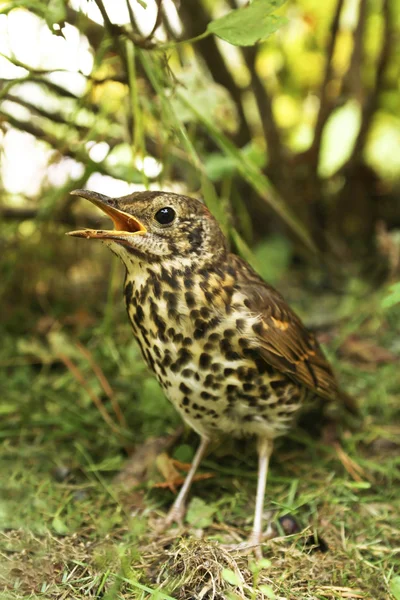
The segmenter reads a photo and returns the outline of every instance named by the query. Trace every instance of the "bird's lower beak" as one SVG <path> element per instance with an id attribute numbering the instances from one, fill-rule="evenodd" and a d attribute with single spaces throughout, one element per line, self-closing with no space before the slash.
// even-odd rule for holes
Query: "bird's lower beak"
<path id="1" fill-rule="evenodd" d="M 90 201 L 98 207 L 113 220 L 114 230 L 101 230 L 87 229 L 68 232 L 67 235 L 77 237 L 99 239 L 116 239 L 120 240 L 136 234 L 143 234 L 147 232 L 146 227 L 137 219 L 131 215 L 112 206 L 108 197 L 98 193 L 87 190 L 78 189 L 71 192 L 71 195 L 75 195 L 86 199 Z"/>

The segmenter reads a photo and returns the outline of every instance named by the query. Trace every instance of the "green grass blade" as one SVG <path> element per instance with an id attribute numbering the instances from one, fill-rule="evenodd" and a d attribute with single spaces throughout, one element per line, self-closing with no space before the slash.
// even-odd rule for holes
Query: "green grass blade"
<path id="1" fill-rule="evenodd" d="M 188 100 L 182 91 L 177 91 L 179 97 L 183 104 L 191 110 L 196 117 L 203 125 L 214 140 L 225 154 L 231 158 L 234 162 L 238 171 L 243 177 L 253 188 L 258 193 L 298 236 L 311 251 L 318 252 L 318 251 L 310 235 L 304 226 L 290 210 L 266 176 L 242 153 L 235 146 L 218 128 L 194 107 Z"/>

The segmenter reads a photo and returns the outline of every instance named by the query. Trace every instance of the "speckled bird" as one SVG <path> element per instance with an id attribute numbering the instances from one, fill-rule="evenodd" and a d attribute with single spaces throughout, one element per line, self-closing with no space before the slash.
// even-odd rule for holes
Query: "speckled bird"
<path id="1" fill-rule="evenodd" d="M 167 525 L 182 519 L 189 488 L 210 440 L 223 436 L 256 438 L 259 458 L 258 482 L 253 530 L 247 545 L 258 548 L 262 540 L 262 516 L 269 460 L 275 439 L 288 431 L 302 405 L 315 395 L 329 402 L 344 397 L 314 335 L 308 331 L 280 294 L 270 286 L 241 258 L 229 251 L 227 242 L 217 222 L 203 203 L 196 199 L 163 191 L 140 192 L 119 198 L 112 198 L 86 190 L 75 190 L 73 194 L 91 201 L 113 220 L 114 230 L 86 230 L 70 232 L 73 236 L 101 240 L 122 260 L 126 268 L 124 295 L 130 322 L 145 361 L 155 374 L 167 397 L 188 425 L 199 434 L 201 441 L 186 479 L 165 521 Z"/>

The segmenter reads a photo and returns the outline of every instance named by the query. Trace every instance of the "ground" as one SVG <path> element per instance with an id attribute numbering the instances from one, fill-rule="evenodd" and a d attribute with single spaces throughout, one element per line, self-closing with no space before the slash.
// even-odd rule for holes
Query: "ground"
<path id="1" fill-rule="evenodd" d="M 1 425 L 2 449 L 0 459 L 3 487 L 0 505 L 1 542 L 0 597 L 8 600 L 49 598 L 160 599 L 248 599 L 327 600 L 343 598 L 379 599 L 400 598 L 399 540 L 400 536 L 398 399 L 400 392 L 398 365 L 400 345 L 396 328 L 398 312 L 382 313 L 379 298 L 362 299 L 355 294 L 331 303 L 330 322 L 323 325 L 321 337 L 345 388 L 359 399 L 360 417 L 342 417 L 337 427 L 297 429 L 277 444 L 268 481 L 266 508 L 273 516 L 276 537 L 265 542 L 263 562 L 227 549 L 225 544 L 242 540 L 251 527 L 256 478 L 256 456 L 250 443 L 229 447 L 224 443 L 205 459 L 201 472 L 207 476 L 194 483 L 185 527 L 158 534 L 155 526 L 173 500 L 173 492 L 165 487 L 155 487 L 179 465 L 170 461 L 171 456 L 185 463 L 190 462 L 197 441 L 195 435 L 179 430 L 179 420 L 141 361 L 124 317 L 113 324 L 80 314 L 38 318 L 28 334 L 3 331 L 0 353 Z M 309 322 L 316 313 L 306 301 Z M 314 305 L 324 313 L 323 303 L 317 298 Z"/>

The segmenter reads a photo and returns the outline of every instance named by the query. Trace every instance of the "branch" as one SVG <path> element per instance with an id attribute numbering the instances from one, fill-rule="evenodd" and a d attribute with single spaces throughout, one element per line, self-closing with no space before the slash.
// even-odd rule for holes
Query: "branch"
<path id="1" fill-rule="evenodd" d="M 215 82 L 223 86 L 230 94 L 235 104 L 238 113 L 239 127 L 236 136 L 236 142 L 239 146 L 243 146 L 251 140 L 252 136 L 242 105 L 242 93 L 240 89 L 236 84 L 231 73 L 228 69 L 213 36 L 200 40 L 194 47 L 194 51 L 200 54 L 207 66 Z M 193 0 L 182 2 L 180 8 L 180 15 L 186 31 L 189 37 L 193 38 L 205 31 L 210 20 L 209 16 L 202 5 L 200 0 Z"/>
<path id="2" fill-rule="evenodd" d="M 67 120 L 59 111 L 49 112 L 42 108 L 26 100 L 12 94 L 7 94 L 4 99 L 20 105 L 28 109 L 33 113 L 54 123 L 55 123 L 67 126 L 81 135 L 84 136 L 93 129 L 91 126 L 83 126 Z M 123 137 L 114 137 L 106 136 L 106 140 L 111 149 L 117 145 L 123 143 Z M 91 111 L 91 105 L 89 108 Z M 97 138 L 95 141 L 99 141 Z"/>
<path id="3" fill-rule="evenodd" d="M 155 22 L 151 32 L 149 34 L 146 39 L 146 40 L 151 41 L 156 31 L 161 24 L 163 15 L 162 12 L 162 6 L 163 0 L 156 0 L 157 6 L 157 14 Z"/>
<path id="4" fill-rule="evenodd" d="M 360 0 L 357 26 L 353 35 L 353 49 L 348 70 L 343 79 L 343 88 L 348 92 L 347 96 L 353 96 L 361 101 L 363 92 L 362 77 L 362 68 L 365 60 L 364 53 L 364 47 L 363 43 L 367 18 L 368 9 L 367 0 Z"/>
<path id="5" fill-rule="evenodd" d="M 49 90 L 61 96 L 78 100 L 77 96 L 68 90 L 48 80 L 41 77 L 29 74 L 22 80 L 9 79 L 5 78 L 0 78 L 0 91 L 3 87 L 13 83 L 17 86 L 26 82 L 32 82 L 45 85 Z"/>
<path id="6" fill-rule="evenodd" d="M 333 106 L 328 91 L 328 86 L 333 74 L 333 56 L 339 29 L 340 14 L 345 0 L 338 0 L 337 3 L 334 16 L 331 25 L 330 37 L 326 51 L 326 62 L 324 74 L 319 94 L 320 104 L 319 110 L 314 131 L 314 138 L 311 147 L 309 151 L 310 161 L 313 171 L 317 171 L 320 148 L 323 130 L 326 123 L 333 109 Z"/>
<path id="7" fill-rule="evenodd" d="M 86 153 L 81 150 L 81 145 L 75 150 L 71 149 L 71 145 L 53 135 L 41 128 L 31 122 L 21 120 L 16 118 L 2 109 L 0 111 L 0 116 L 4 117 L 6 122 L 16 129 L 30 134 L 36 138 L 45 142 L 54 149 L 64 156 L 68 156 L 73 159 L 84 164 L 88 168 L 92 167 L 93 171 L 113 177 L 115 176 L 105 167 L 103 163 L 96 163 L 92 161 Z"/>
<path id="8" fill-rule="evenodd" d="M 355 142 L 352 154 L 344 168 L 351 166 L 362 160 L 362 156 L 369 133 L 374 115 L 379 106 L 379 97 L 383 84 L 394 38 L 394 30 L 392 25 L 394 21 L 390 9 L 389 0 L 383 0 L 382 7 L 382 11 L 384 22 L 384 26 L 382 34 L 382 43 L 380 53 L 377 60 L 375 82 L 373 88 L 368 93 L 362 109 L 361 126 Z"/>
<path id="9" fill-rule="evenodd" d="M 85 227 L 94 228 L 98 228 L 99 224 L 99 219 L 90 214 L 80 214 L 79 217 L 69 212 L 62 211 L 58 214 L 51 214 L 51 221 L 67 225 L 68 226 L 75 227 L 79 226 L 82 222 L 85 223 Z M 12 221 L 16 221 L 35 220 L 38 216 L 41 210 L 28 207 L 16 208 L 1 206 L 0 209 L 0 216 L 2 220 L 11 222 Z"/>
<path id="10" fill-rule="evenodd" d="M 271 172 L 279 176 L 284 165 L 284 152 L 278 127 L 275 121 L 272 109 L 272 100 L 267 90 L 261 81 L 256 71 L 255 63 L 257 55 L 257 51 L 255 47 L 242 48 L 242 53 L 251 76 L 251 85 L 256 101 L 262 125 L 264 136 L 268 149 L 269 168 Z"/>
<path id="11" fill-rule="evenodd" d="M 112 23 L 108 16 L 108 14 L 104 6 L 103 1 L 104 0 L 95 0 L 95 2 L 100 11 L 101 14 L 105 25 L 105 28 L 111 33 L 112 37 L 117 36 L 121 33 L 122 33 L 122 31 L 121 27 Z"/>

